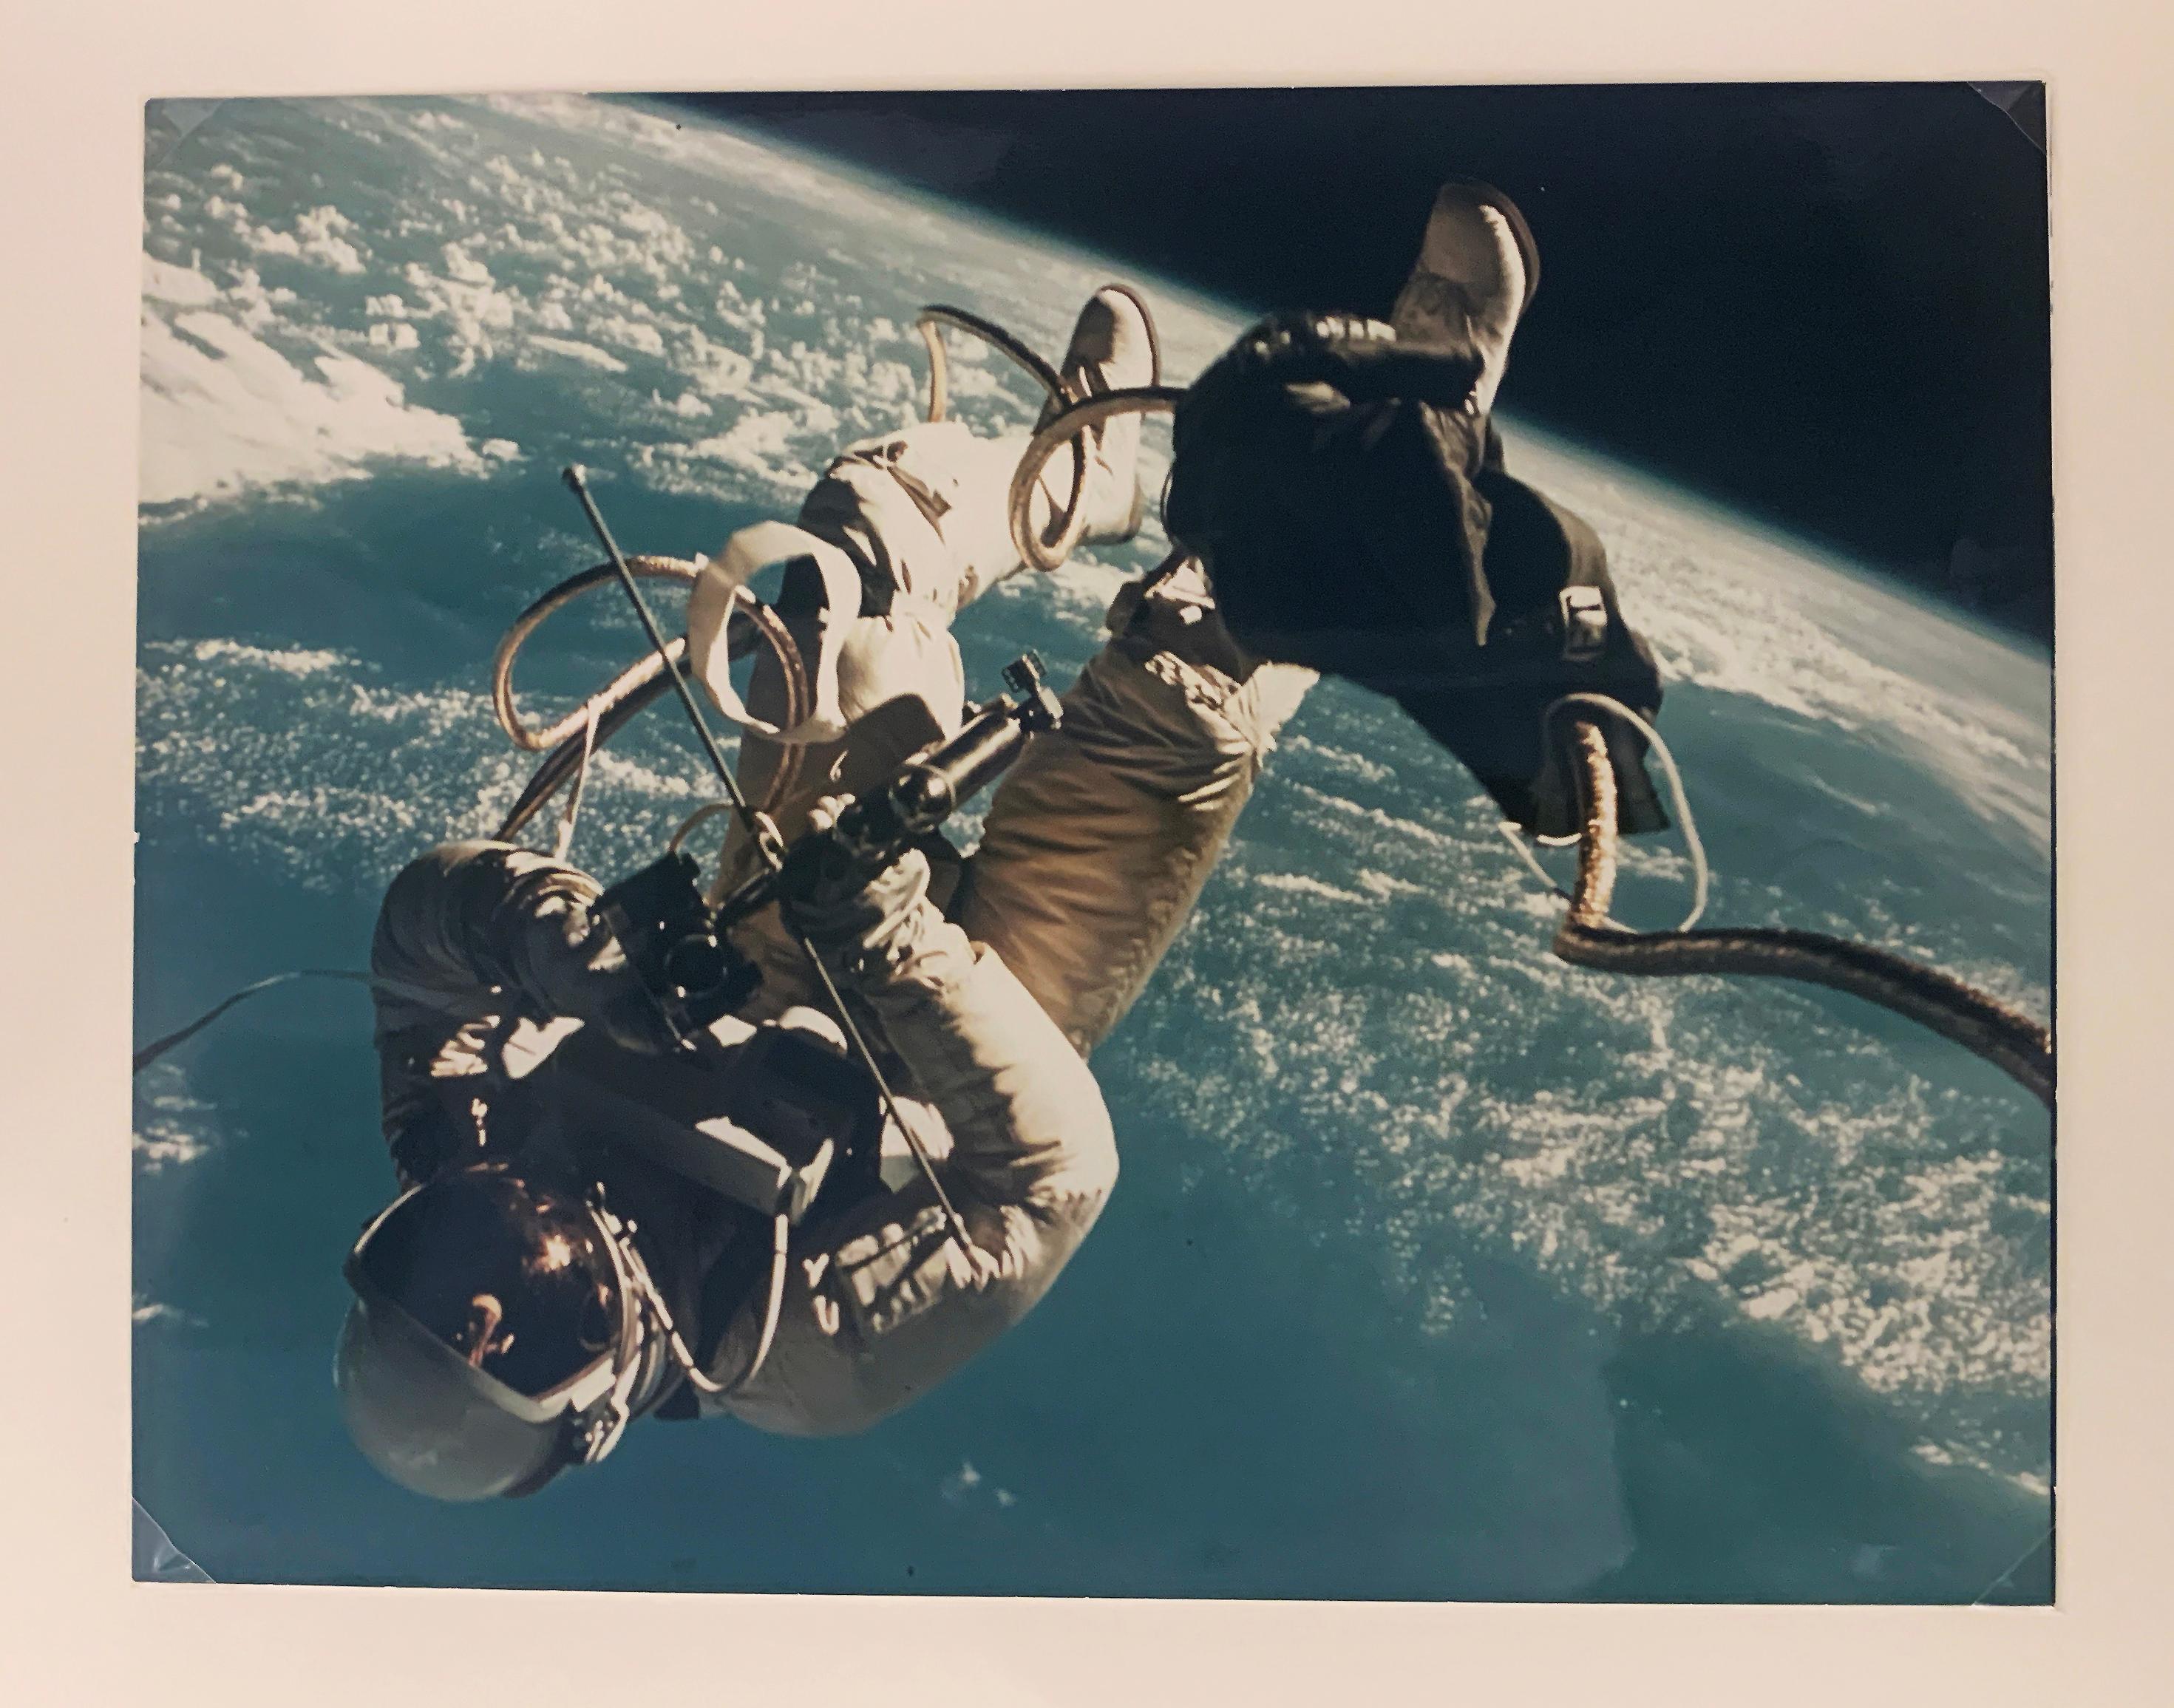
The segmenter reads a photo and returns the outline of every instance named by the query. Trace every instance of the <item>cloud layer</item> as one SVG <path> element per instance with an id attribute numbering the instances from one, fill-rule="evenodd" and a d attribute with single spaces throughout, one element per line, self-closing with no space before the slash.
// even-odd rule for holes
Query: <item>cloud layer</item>
<path id="1" fill-rule="evenodd" d="M 352 479 L 388 460 L 475 473 L 486 463 L 454 416 L 408 403 L 401 383 L 357 357 L 327 349 L 300 366 L 246 329 L 249 311 L 264 300 L 246 289 L 238 297 L 196 271 L 146 257 L 143 340 L 141 502 L 153 507 L 192 506 L 257 491 Z"/>

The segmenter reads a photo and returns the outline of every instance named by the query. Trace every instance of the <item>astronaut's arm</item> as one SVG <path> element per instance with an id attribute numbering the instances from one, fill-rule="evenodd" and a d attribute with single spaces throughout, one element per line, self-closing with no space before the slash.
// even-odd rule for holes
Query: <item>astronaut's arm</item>
<path id="1" fill-rule="evenodd" d="M 622 1047 L 651 1053 L 672 1047 L 673 1038 L 595 905 L 603 889 L 591 875 L 554 857 L 505 844 L 478 841 L 441 846 L 413 862 L 395 878 L 381 908 L 371 949 L 371 972 L 380 981 L 380 1015 L 417 1008 L 458 1011 L 463 1003 L 545 1019 L 571 1018 L 602 1030 Z"/>
<path id="2" fill-rule="evenodd" d="M 1084 1240 L 1115 1184 L 1118 1159 L 1106 1109 L 1090 1069 L 997 954 L 943 919 L 922 894 L 926 864 L 914 853 L 872 888 L 860 929 L 798 912 L 863 1013 L 873 1019 L 908 1078 L 900 1089 L 942 1116 L 936 1173 L 970 1230 L 977 1252 L 963 1253 L 924 1181 L 884 1193 L 797 1235 L 777 1339 L 760 1376 L 724 1408 L 758 1426 L 792 1434 L 838 1434 L 864 1429 L 947 1376 L 1028 1313 Z M 728 1334 L 721 1370 L 744 1363 L 760 1323 L 760 1310 L 743 1309 Z"/>
<path id="3" fill-rule="evenodd" d="M 463 1117 L 447 1131 L 447 1111 L 489 1100 L 511 1039 L 522 1025 L 567 1017 L 600 1028 L 624 1047 L 652 1051 L 668 1046 L 669 1034 L 593 906 L 601 888 L 590 875 L 546 855 L 498 843 L 479 841 L 441 846 L 413 862 L 395 878 L 379 911 L 370 953 L 384 1132 L 403 1181 L 425 1178 L 453 1154 L 480 1143 L 478 1122 Z"/>
<path id="4" fill-rule="evenodd" d="M 796 905 L 793 916 L 907 1070 L 911 1092 L 935 1110 L 949 1133 L 949 1153 L 939 1169 L 948 1191 L 985 1213 L 1038 1209 L 1107 1197 L 1117 1165 L 1107 1114 L 1095 1077 L 998 955 L 944 919 L 927 898 L 928 868 L 921 852 L 911 851 L 856 896 L 839 904 Z"/>

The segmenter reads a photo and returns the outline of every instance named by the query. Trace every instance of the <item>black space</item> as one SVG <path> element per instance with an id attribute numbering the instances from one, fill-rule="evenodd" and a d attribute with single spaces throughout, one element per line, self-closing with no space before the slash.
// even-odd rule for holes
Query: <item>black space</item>
<path id="1" fill-rule="evenodd" d="M 2042 84 L 1797 84 L 744 95 L 674 97 L 713 113 L 1074 240 L 1245 305 L 1387 311 L 1412 261 L 1435 186 L 1447 175 L 1478 176 L 1510 192 L 1527 214 L 1541 248 L 1543 285 L 1518 336 L 1502 406 L 1928 586 L 2026 632 L 2050 635 L 2052 615 L 2049 328 Z"/>

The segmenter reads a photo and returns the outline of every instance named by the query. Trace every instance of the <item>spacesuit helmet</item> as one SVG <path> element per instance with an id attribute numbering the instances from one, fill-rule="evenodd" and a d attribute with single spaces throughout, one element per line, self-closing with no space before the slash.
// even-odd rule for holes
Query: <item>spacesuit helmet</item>
<path id="1" fill-rule="evenodd" d="M 453 1170 L 404 1194 L 365 1226 L 344 1267 L 355 1297 L 338 1339 L 333 1372 L 343 1419 L 360 1451 L 381 1473 L 414 1492 L 462 1502 L 533 1492 L 566 1465 L 600 1458 L 617 1442 L 641 1350 L 643 1327 L 625 1251 L 596 1205 L 579 1193 L 533 1185 L 498 1164 Z"/>

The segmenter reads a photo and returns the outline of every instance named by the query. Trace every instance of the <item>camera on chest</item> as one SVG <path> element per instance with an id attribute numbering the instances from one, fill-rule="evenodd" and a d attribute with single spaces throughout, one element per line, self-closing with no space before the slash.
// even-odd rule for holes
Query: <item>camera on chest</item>
<path id="1" fill-rule="evenodd" d="M 754 996 L 760 982 L 760 968 L 734 948 L 719 927 L 702 891 L 700 868 L 692 857 L 676 849 L 605 890 L 598 905 L 639 978 L 682 1043 L 693 1044 L 714 1022 L 741 1008 Z"/>

